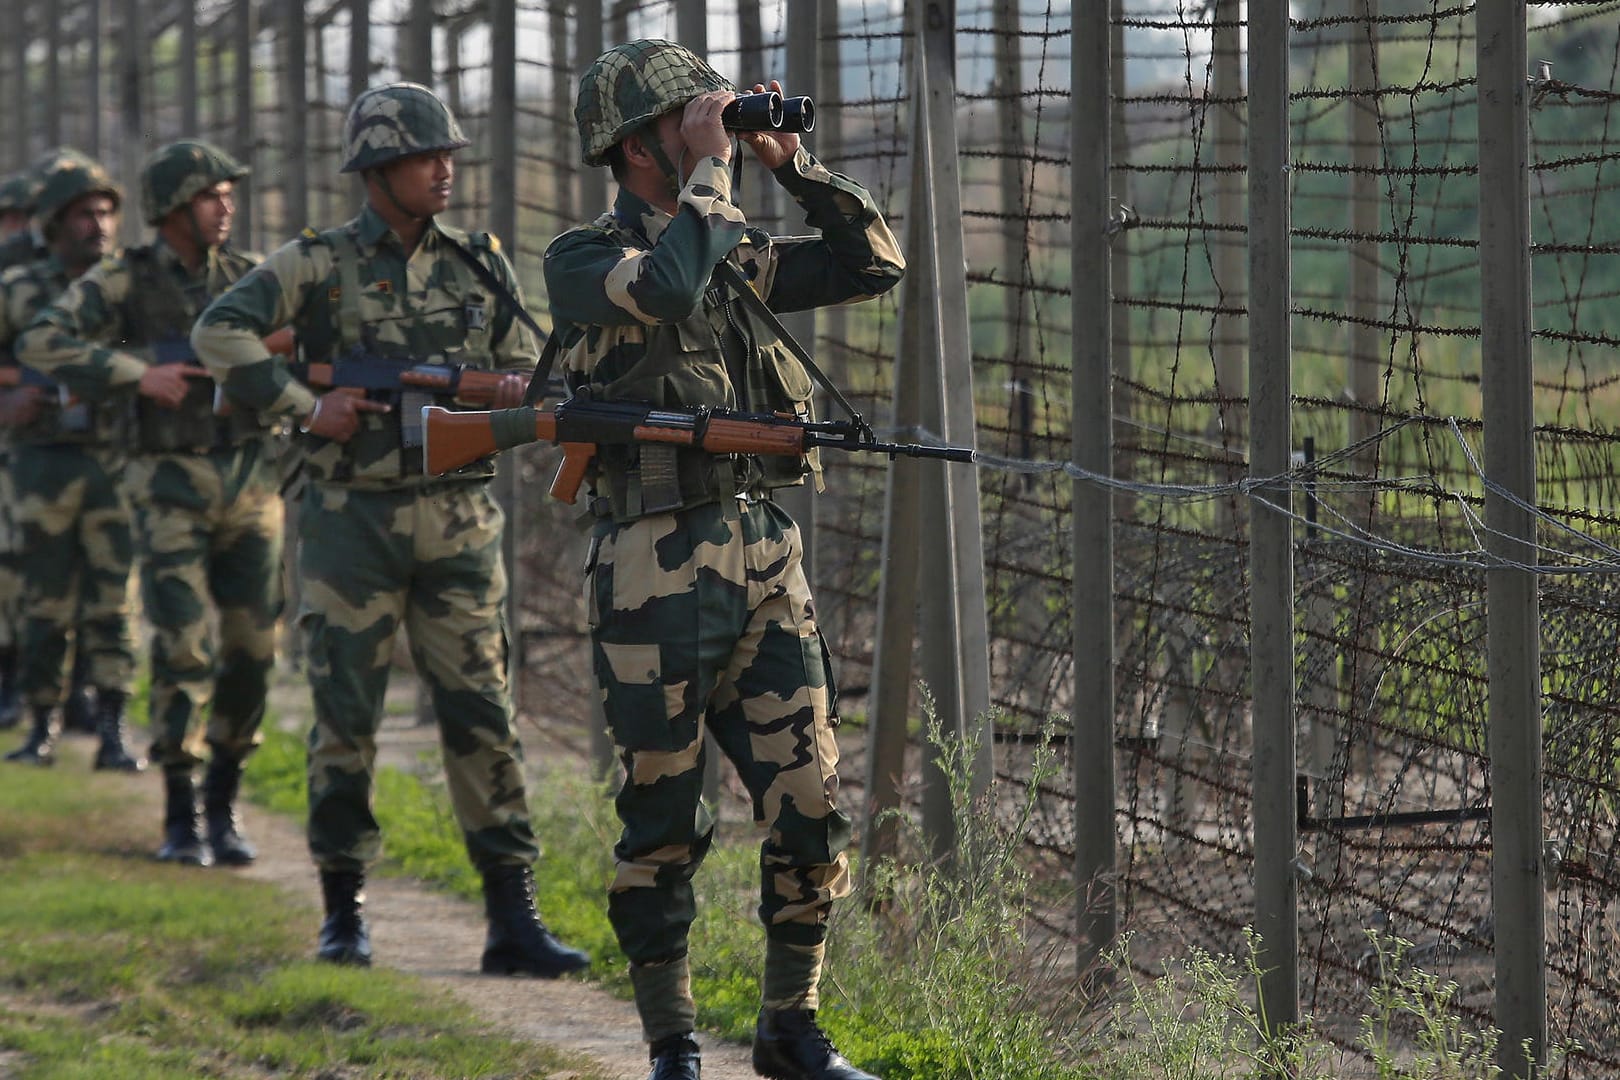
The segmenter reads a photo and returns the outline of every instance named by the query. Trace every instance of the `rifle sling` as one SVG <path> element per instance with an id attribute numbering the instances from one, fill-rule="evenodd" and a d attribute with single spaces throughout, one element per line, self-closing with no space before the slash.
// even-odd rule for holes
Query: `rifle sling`
<path id="1" fill-rule="evenodd" d="M 875 438 L 872 430 L 846 398 L 754 289 L 752 285 L 735 265 L 726 259 L 717 265 L 716 275 L 738 293 L 745 306 L 765 323 L 822 387 L 849 416 L 858 430 L 869 439 Z"/>
<path id="2" fill-rule="evenodd" d="M 556 336 L 545 333 L 519 300 L 476 255 L 458 241 L 441 230 L 439 235 L 461 259 L 467 263 L 482 284 L 509 306 L 515 318 L 535 334 L 544 345 L 524 396 L 523 405 L 536 406 L 543 401 L 551 369 L 561 348 Z"/>

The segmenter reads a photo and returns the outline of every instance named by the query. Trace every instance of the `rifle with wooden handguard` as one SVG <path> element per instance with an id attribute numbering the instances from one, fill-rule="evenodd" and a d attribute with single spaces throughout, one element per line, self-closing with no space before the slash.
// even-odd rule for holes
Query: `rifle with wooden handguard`
<path id="1" fill-rule="evenodd" d="M 807 421 L 775 414 L 756 414 L 704 407 L 666 409 L 630 402 L 603 402 L 577 396 L 559 403 L 554 410 L 544 411 L 528 406 L 501 410 L 456 412 L 432 406 L 423 407 L 424 467 L 427 474 L 441 475 L 508 448 L 546 440 L 561 445 L 565 456 L 549 493 L 571 505 L 599 444 L 663 443 L 700 449 L 709 453 L 800 456 L 817 447 L 973 463 L 974 451 L 968 448 L 874 441 L 849 421 Z"/>
<path id="2" fill-rule="evenodd" d="M 416 391 L 455 398 L 475 404 L 488 404 L 495 400 L 498 388 L 514 373 L 472 367 L 454 363 L 409 363 L 371 354 L 358 347 L 331 362 L 292 363 L 291 367 L 294 375 L 312 388 L 358 391 Z"/>

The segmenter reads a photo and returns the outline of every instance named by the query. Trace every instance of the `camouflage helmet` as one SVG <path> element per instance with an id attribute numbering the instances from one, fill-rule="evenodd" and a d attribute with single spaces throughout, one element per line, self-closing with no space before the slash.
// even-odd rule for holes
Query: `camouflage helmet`
<path id="1" fill-rule="evenodd" d="M 63 148 L 52 156 L 40 160 L 35 166 L 40 186 L 34 209 L 35 225 L 44 233 L 53 225 L 62 212 L 78 199 L 93 194 L 102 194 L 112 199 L 115 209 L 122 204 L 122 191 L 102 165 L 77 150 Z"/>
<path id="2" fill-rule="evenodd" d="M 398 82 L 368 89 L 358 96 L 350 108 L 344 123 L 342 172 L 354 172 L 379 166 L 400 158 L 424 152 L 454 150 L 469 146 L 470 142 L 447 106 L 431 89 L 416 83 Z"/>
<path id="3" fill-rule="evenodd" d="M 198 194 L 226 181 L 234 182 L 248 175 L 251 170 L 225 151 L 201 140 L 180 140 L 161 147 L 148 157 L 143 166 L 140 178 L 142 215 L 148 225 L 157 225 L 172 211 L 188 205 Z"/>
<path id="4" fill-rule="evenodd" d="M 580 132 L 583 162 L 589 166 L 605 165 L 604 153 L 641 126 L 709 91 L 736 89 L 700 57 L 680 45 L 665 40 L 644 39 L 615 46 L 596 59 L 581 78 L 574 114 Z"/>
<path id="5" fill-rule="evenodd" d="M 0 213 L 13 213 L 32 214 L 40 185 L 37 175 L 31 169 L 17 172 L 5 178 L 0 184 Z"/>

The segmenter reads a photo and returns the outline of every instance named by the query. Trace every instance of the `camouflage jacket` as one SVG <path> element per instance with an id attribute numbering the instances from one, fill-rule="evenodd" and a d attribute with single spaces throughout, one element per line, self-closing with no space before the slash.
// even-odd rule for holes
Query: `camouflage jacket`
<path id="1" fill-rule="evenodd" d="M 369 206 L 342 228 L 304 235 L 278 250 L 203 311 L 191 337 L 198 356 L 221 382 L 231 402 L 275 416 L 307 417 L 315 407 L 317 392 L 297 381 L 283 359 L 269 354 L 259 339 L 284 325 L 293 324 L 305 360 L 328 361 L 358 347 L 402 362 L 450 362 L 529 373 L 537 357 L 536 343 L 507 305 L 477 281 L 472 270 L 449 246 L 451 239 L 470 249 L 517 299 L 522 296 L 512 267 L 490 233 L 466 234 L 434 221 L 410 254 L 381 217 Z M 407 487 L 423 483 L 420 452 L 402 449 L 400 416 L 420 406 L 409 394 L 388 414 L 364 413 L 360 431 L 344 445 L 309 435 L 301 437 L 312 480 L 368 487 Z M 494 474 L 492 463 L 463 471 L 476 478 Z"/>
<path id="2" fill-rule="evenodd" d="M 0 351 L 6 363 L 16 363 L 15 349 L 20 333 L 48 303 L 65 289 L 70 282 L 67 271 L 53 253 L 31 263 L 13 266 L 0 273 Z M 55 394 L 46 393 L 40 416 L 31 424 L 12 433 L 16 442 L 31 444 L 69 443 L 91 445 L 119 445 L 125 440 L 125 430 L 121 409 L 82 403 L 66 408 L 61 407 Z"/>
<path id="3" fill-rule="evenodd" d="M 61 381 L 78 399 L 127 408 L 150 403 L 136 397 L 136 388 L 151 359 L 151 346 L 168 342 L 189 351 L 189 331 L 203 308 L 260 261 L 259 257 L 226 249 L 212 249 L 199 273 L 192 273 L 169 246 L 161 240 L 104 259 L 45 306 L 17 339 L 16 352 L 20 361 Z M 182 409 L 137 408 L 137 438 L 147 450 L 210 449 L 219 439 L 232 442 L 268 431 L 253 412 L 244 409 L 226 421 L 214 420 L 212 383 L 198 378 Z"/>
<path id="4" fill-rule="evenodd" d="M 692 170 L 673 217 L 622 189 L 612 210 L 591 224 L 563 234 L 549 246 L 543 263 L 556 330 L 565 346 L 570 381 L 601 399 L 646 401 L 659 406 L 721 406 L 761 412 L 786 411 L 808 415 L 813 385 L 803 366 L 740 301 L 710 279 L 721 260 L 732 258 L 774 312 L 788 312 L 868 299 L 892 288 L 902 277 L 905 258 L 869 193 L 852 179 L 830 171 L 801 147 L 793 159 L 774 171 L 777 181 L 795 198 L 820 236 L 776 238 L 748 224 L 731 199 L 731 174 L 722 159 L 712 157 Z M 714 475 L 716 467 L 683 453 L 678 463 L 682 506 L 725 497 L 728 491 L 800 483 L 805 471 L 798 461 L 774 457 L 730 467 L 736 476 Z M 636 480 L 624 481 L 619 472 L 635 473 L 642 457 L 664 451 L 643 449 L 600 458 L 611 488 L 615 517 L 633 518 L 641 512 Z"/>

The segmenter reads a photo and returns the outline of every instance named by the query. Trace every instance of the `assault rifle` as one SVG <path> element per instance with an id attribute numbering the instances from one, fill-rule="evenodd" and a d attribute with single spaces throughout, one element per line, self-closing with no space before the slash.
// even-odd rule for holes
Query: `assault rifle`
<path id="1" fill-rule="evenodd" d="M 369 353 L 358 347 L 331 362 L 293 363 L 291 368 L 294 375 L 313 388 L 358 391 L 417 391 L 435 395 L 450 396 L 476 404 L 490 404 L 504 379 L 514 373 L 476 368 L 454 363 L 426 363 L 412 364 Z"/>
<path id="2" fill-rule="evenodd" d="M 597 401 L 575 397 L 546 412 L 527 406 L 503 410 L 456 412 L 432 406 L 422 408 L 425 472 L 436 476 L 506 449 L 545 440 L 563 445 L 564 459 L 550 490 L 552 497 L 573 504 L 589 463 L 600 444 L 663 443 L 700 449 L 710 453 L 801 456 L 816 447 L 973 463 L 974 450 L 967 448 L 873 441 L 865 431 L 848 421 L 806 421 L 775 414 L 754 414 L 714 408 L 659 409 L 645 404 Z"/>
<path id="3" fill-rule="evenodd" d="M 0 368 L 0 389 L 10 389 L 27 386 L 33 386 L 53 390 L 59 388 L 59 383 L 33 368 L 17 365 L 8 365 Z"/>

